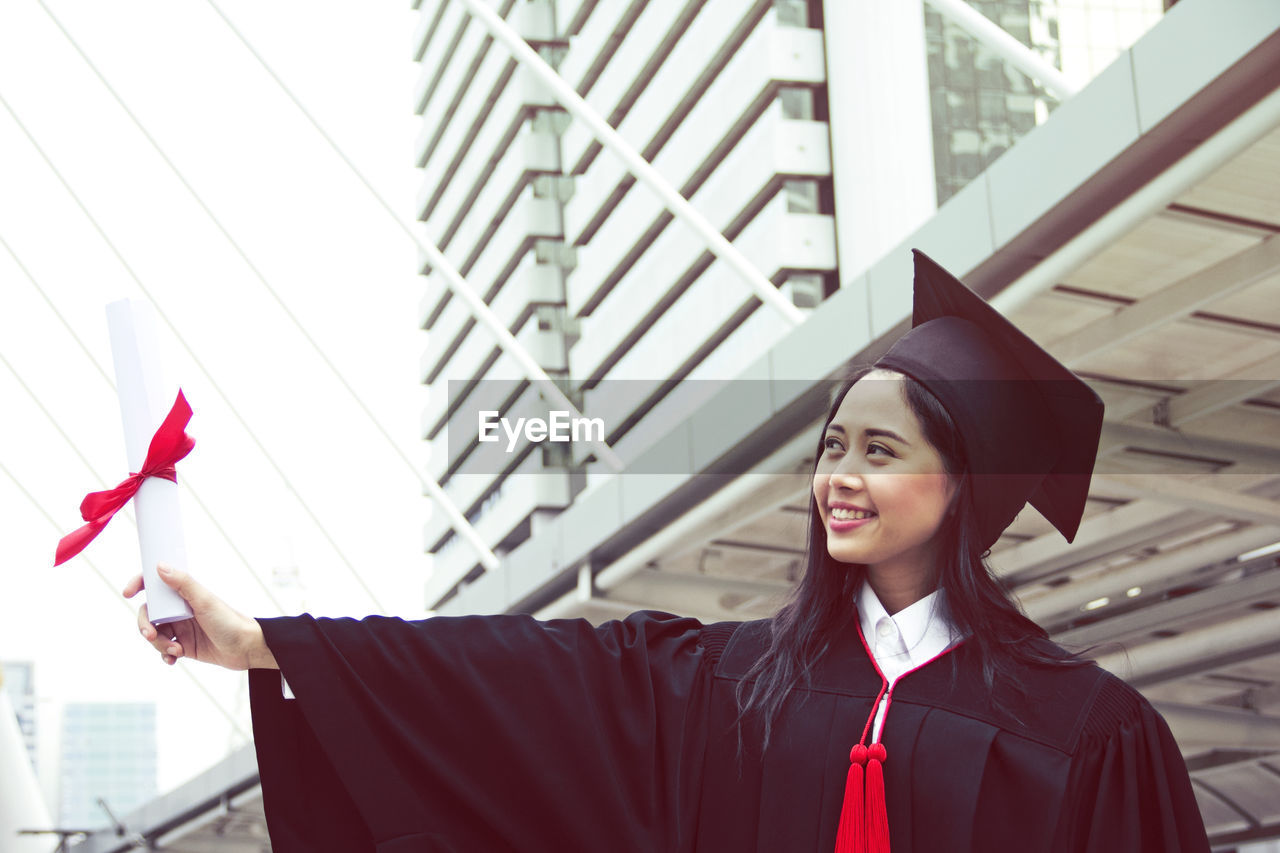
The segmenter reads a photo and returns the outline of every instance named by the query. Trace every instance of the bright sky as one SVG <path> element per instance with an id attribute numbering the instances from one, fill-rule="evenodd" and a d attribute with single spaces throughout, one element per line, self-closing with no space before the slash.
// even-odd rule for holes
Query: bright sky
<path id="1" fill-rule="evenodd" d="M 185 662 L 169 669 L 139 637 L 117 591 L 140 568 L 135 527 L 123 514 L 81 556 L 55 569 L 51 563 L 58 538 L 81 524 L 77 508 L 85 493 L 114 485 L 128 473 L 117 397 L 105 316 L 105 304 L 124 297 L 150 298 L 172 325 L 159 323 L 165 373 L 184 388 L 195 413 L 188 430 L 198 442 L 179 469 L 190 571 L 243 612 L 264 617 L 278 613 L 249 573 L 297 566 L 303 591 L 277 593 L 286 606 L 331 615 L 362 615 L 378 609 L 351 576 L 349 561 L 391 612 L 419 616 L 427 566 L 419 532 L 429 510 L 414 470 L 392 450 L 290 319 L 63 35 L 45 3 L 415 464 L 426 461 L 417 419 L 425 399 L 416 371 L 425 336 L 415 325 L 424 283 L 413 274 L 417 251 L 317 134 L 214 10 L 220 8 L 406 219 L 420 178 L 412 166 L 414 66 L 409 41 L 417 18 L 405 2 L 211 0 L 12 0 L 0 6 L 0 126 L 0 255 L 0 519 L 8 583 L 0 599 L 0 659 L 34 660 L 46 733 L 55 720 L 45 712 L 66 701 L 157 701 L 161 791 L 173 787 L 222 757 L 233 740 L 230 727 L 181 670 L 193 672 L 225 706 L 248 718 L 244 676 Z M 15 113 L 138 277 L 134 281 L 15 120 Z M 250 429 L 302 498 L 293 493 L 250 436 Z M 303 501 L 337 545 L 328 543 Z"/>

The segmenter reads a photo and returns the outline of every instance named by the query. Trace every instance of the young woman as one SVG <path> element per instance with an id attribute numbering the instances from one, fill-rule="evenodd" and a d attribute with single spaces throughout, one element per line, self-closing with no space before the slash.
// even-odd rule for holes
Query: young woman
<path id="1" fill-rule="evenodd" d="M 816 451 L 806 573 L 792 598 L 774 619 L 714 625 L 649 611 L 595 628 L 580 619 L 539 622 L 522 615 L 439 618 L 423 621 L 242 617 L 180 571 L 161 575 L 191 603 L 195 619 L 156 631 L 141 610 L 138 628 L 170 665 L 183 656 L 250 671 L 255 737 L 269 826 L 275 851 L 839 851 L 1208 851 L 1208 846 L 1184 763 L 1166 725 L 1143 698 L 1118 679 L 1061 651 L 1011 603 L 981 558 L 1028 500 L 1070 540 L 1080 522 L 1101 424 L 1101 404 L 1087 387 L 937 265 L 917 252 L 914 328 L 869 370 L 851 374 L 836 391 Z M 297 699 L 283 697 L 280 670 Z"/>

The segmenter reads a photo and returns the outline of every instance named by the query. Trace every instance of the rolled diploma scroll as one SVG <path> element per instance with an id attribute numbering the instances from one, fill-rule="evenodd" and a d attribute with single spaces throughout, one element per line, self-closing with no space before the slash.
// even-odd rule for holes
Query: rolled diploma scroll
<path id="1" fill-rule="evenodd" d="M 108 323 L 130 472 L 141 470 L 151 440 L 167 414 L 177 393 L 177 388 L 167 386 L 163 380 L 154 312 L 149 303 L 125 299 L 107 305 Z M 193 614 L 185 600 L 158 577 L 157 564 L 163 562 L 180 569 L 187 567 L 179 507 L 177 483 L 158 477 L 149 477 L 143 481 L 133 500 L 137 525 L 149 620 L 156 625 L 192 618 Z"/>

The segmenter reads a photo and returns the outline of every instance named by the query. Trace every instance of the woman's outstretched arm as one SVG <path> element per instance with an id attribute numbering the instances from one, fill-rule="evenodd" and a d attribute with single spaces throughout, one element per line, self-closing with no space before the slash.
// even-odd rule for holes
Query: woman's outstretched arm
<path id="1" fill-rule="evenodd" d="M 194 615 L 191 619 L 155 626 L 149 621 L 146 604 L 139 608 L 137 622 L 140 633 L 161 655 L 166 664 L 174 664 L 178 658 L 185 657 L 235 670 L 258 669 L 279 669 L 278 665 L 264 639 L 261 627 L 256 620 L 240 614 L 197 582 L 188 573 L 160 564 L 159 569 L 160 578 L 183 597 L 189 604 Z M 130 599 L 142 590 L 142 575 L 137 575 L 129 581 L 122 593 Z"/>

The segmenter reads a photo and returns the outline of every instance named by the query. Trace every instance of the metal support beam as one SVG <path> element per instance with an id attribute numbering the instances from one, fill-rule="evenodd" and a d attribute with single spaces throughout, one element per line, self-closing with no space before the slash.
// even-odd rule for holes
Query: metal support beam
<path id="1" fill-rule="evenodd" d="M 1209 539 L 1076 582 L 1053 588 L 1035 596 L 1028 596 L 1022 601 L 1028 616 L 1041 625 L 1063 615 L 1080 611 L 1086 603 L 1106 597 L 1122 597 L 1129 588 L 1147 586 L 1183 576 L 1197 569 L 1232 559 L 1240 554 L 1280 539 L 1280 526 L 1256 526 Z"/>
<path id="2" fill-rule="evenodd" d="M 1257 713 L 1162 702 L 1153 705 L 1166 720 L 1180 746 L 1186 751 L 1188 747 L 1197 748 L 1280 750 L 1280 718 L 1265 716 Z"/>
<path id="3" fill-rule="evenodd" d="M 1261 472 L 1280 473 L 1280 448 L 1274 446 L 1253 444 L 1208 436 L 1185 433 L 1154 426 L 1143 426 L 1106 422 L 1103 426 L 1100 444 L 1099 457 L 1128 445 L 1172 454 L 1199 456 L 1233 461 L 1237 467 L 1231 469 L 1231 473 Z"/>
<path id="4" fill-rule="evenodd" d="M 1111 316 L 1090 324 L 1080 331 L 1050 348 L 1053 355 L 1069 367 L 1113 349 L 1144 333 L 1185 316 L 1231 293 L 1242 290 L 1280 270 L 1280 239 L 1270 237 L 1246 249 L 1118 311 Z"/>
<path id="5" fill-rule="evenodd" d="M 622 599 L 650 609 L 686 612 L 719 613 L 721 619 L 749 619 L 769 616 L 781 605 L 793 587 L 790 583 L 766 582 L 650 569 L 638 571 L 617 586 L 610 598 Z M 738 604 L 726 604 L 726 598 L 740 599 Z"/>
<path id="6" fill-rule="evenodd" d="M 1189 631 L 1169 639 L 1157 640 L 1136 646 L 1130 650 L 1100 656 L 1096 662 L 1139 688 L 1195 673 L 1208 671 L 1260 656 L 1280 651 L 1280 620 L 1273 611 L 1265 610 L 1208 627 Z"/>
<path id="7" fill-rule="evenodd" d="M 1040 263 L 1030 269 L 990 300 L 990 304 L 1008 317 L 1025 303 L 1051 288 L 1116 241 L 1118 235 L 1126 234 L 1153 215 L 1165 209 L 1188 190 L 1215 172 L 1232 159 L 1272 131 L 1280 121 L 1280 91 L 1275 91 L 1265 97 L 1125 200 L 1097 219 Z"/>
<path id="8" fill-rule="evenodd" d="M 1055 530 L 995 553 L 990 559 L 994 573 L 1009 582 L 1021 585 L 1031 583 L 1069 567 L 1086 563 L 1122 549 L 1183 529 L 1205 519 L 1203 514 L 1187 513 L 1185 509 L 1150 500 L 1137 500 L 1112 510 L 1085 519 L 1081 524 L 1074 541 L 1070 543 Z"/>
<path id="9" fill-rule="evenodd" d="M 1191 594 L 1151 602 L 1135 610 L 1126 610 L 1116 614 L 1114 618 L 1106 618 L 1063 631 L 1052 631 L 1052 640 L 1067 647 L 1082 648 L 1107 643 L 1122 643 L 1135 640 L 1141 641 L 1162 630 L 1178 630 L 1191 620 L 1213 618 L 1214 614 L 1237 610 L 1241 607 L 1261 601 L 1274 600 L 1280 593 L 1280 572 L 1265 571 L 1238 578 L 1233 567 L 1232 571 L 1218 577 L 1211 586 Z M 1266 696 L 1259 696 L 1253 709 L 1270 710 Z M 1095 612 L 1106 616 L 1108 611 L 1104 609 Z"/>
<path id="10" fill-rule="evenodd" d="M 257 61 L 396 225 L 426 256 L 430 264 L 441 272 L 452 292 L 461 299 L 478 323 L 493 336 L 501 349 L 521 366 L 529 380 L 552 404 L 576 417 L 581 417 L 581 413 L 470 287 L 431 239 L 420 236 L 337 143 L 221 9 L 216 0 L 205 0 Z M 474 550 L 487 570 L 495 570 L 501 565 L 499 560 L 433 478 L 418 470 L 424 491 L 445 513 L 453 530 Z M 624 467 L 622 461 L 603 440 L 591 440 L 591 444 L 600 458 L 616 471 Z"/>
<path id="11" fill-rule="evenodd" d="M 1191 479 L 1171 474 L 1109 474 L 1093 477 L 1099 488 L 1136 497 L 1147 497 L 1183 507 L 1192 508 L 1206 513 L 1219 514 L 1232 518 L 1246 520 L 1265 525 L 1280 525 L 1280 503 L 1251 495 L 1210 487 Z"/>
<path id="12" fill-rule="evenodd" d="M 539 620 L 571 618 L 583 618 L 595 624 L 617 619 L 624 619 L 635 612 L 653 608 L 642 603 L 626 600 L 596 598 L 580 601 L 572 597 L 565 597 L 554 602 L 533 614 Z M 735 621 L 743 617 L 719 609 L 703 610 L 682 607 L 678 609 L 680 615 L 696 618 L 706 624 L 722 621 Z"/>
<path id="13" fill-rule="evenodd" d="M 697 506 L 692 508 L 646 541 L 611 564 L 596 576 L 597 588 L 607 591 L 613 590 L 630 576 L 661 556 L 675 556 L 690 547 L 697 547 L 725 531 L 745 524 L 806 492 L 812 483 L 806 475 L 763 474 L 747 474 L 742 475 Z"/>
<path id="14" fill-rule="evenodd" d="M 657 195 L 670 213 L 701 237 L 710 252 L 738 273 L 761 301 L 776 311 L 793 327 L 803 322 L 804 314 L 783 296 L 775 285 L 767 279 L 700 213 L 664 178 L 526 42 L 522 37 L 482 0 L 461 0 L 467 9 L 518 62 L 537 77 L 574 118 L 584 123 L 598 142 L 622 160 L 633 176 Z"/>
<path id="15" fill-rule="evenodd" d="M 1171 398 L 1168 403 L 1167 419 L 1170 426 L 1175 428 L 1195 419 L 1264 394 L 1280 385 L 1280 355 L 1274 355 L 1209 382 L 1201 384 L 1184 394 Z"/>
<path id="16" fill-rule="evenodd" d="M 1067 100 L 1079 90 L 1060 71 L 1032 49 L 1023 44 L 998 25 L 962 0 L 925 0 L 929 5 L 1028 76 L 1041 82 L 1043 86 L 1061 100 Z"/>

